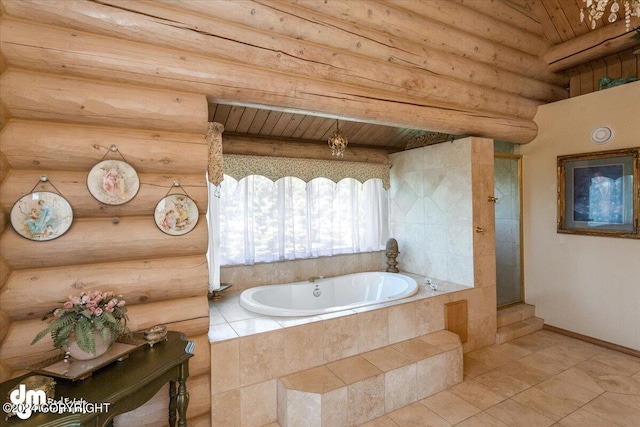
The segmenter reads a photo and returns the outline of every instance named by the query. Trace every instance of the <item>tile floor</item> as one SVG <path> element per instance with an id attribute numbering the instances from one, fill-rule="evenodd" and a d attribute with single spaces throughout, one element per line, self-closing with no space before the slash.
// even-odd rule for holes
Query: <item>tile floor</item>
<path id="1" fill-rule="evenodd" d="M 542 330 L 504 344 L 492 346 L 466 354 L 464 360 L 464 381 L 460 384 L 364 424 L 359 427 L 415 427 L 438 426 L 483 427 L 487 426 L 506 427 L 544 427 L 548 426 L 569 427 L 612 427 L 621 426 L 640 427 L 640 359 L 558 334 Z M 267 427 L 276 427 L 277 422 Z"/>

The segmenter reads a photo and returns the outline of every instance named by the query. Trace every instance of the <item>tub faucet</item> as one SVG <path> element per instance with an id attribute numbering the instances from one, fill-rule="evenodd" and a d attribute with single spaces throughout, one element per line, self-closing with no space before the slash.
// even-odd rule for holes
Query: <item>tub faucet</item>
<path id="1" fill-rule="evenodd" d="M 313 276 L 308 279 L 308 281 L 313 283 L 314 282 L 317 280 L 319 280 L 323 279 L 323 276 L 321 275 L 315 275 L 317 276 Z"/>

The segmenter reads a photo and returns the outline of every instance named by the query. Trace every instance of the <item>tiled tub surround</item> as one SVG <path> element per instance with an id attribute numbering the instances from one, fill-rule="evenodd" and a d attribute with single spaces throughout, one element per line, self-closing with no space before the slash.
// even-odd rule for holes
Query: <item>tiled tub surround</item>
<path id="1" fill-rule="evenodd" d="M 473 307 L 484 307 L 496 298 L 487 289 L 495 292 L 495 288 L 470 288 L 438 280 L 439 289 L 434 292 L 422 285 L 416 295 L 402 300 L 326 315 L 301 318 L 290 318 L 263 316 L 245 310 L 237 303 L 240 291 L 225 292 L 222 301 L 211 303 L 211 321 L 210 336 L 212 355 L 212 426 L 256 427 L 277 421 L 277 382 L 279 378 L 301 371 L 337 361 L 444 329 L 444 304 L 466 298 L 469 302 L 469 322 L 484 316 L 483 311 Z M 424 283 L 424 276 L 414 276 L 419 283 Z"/>

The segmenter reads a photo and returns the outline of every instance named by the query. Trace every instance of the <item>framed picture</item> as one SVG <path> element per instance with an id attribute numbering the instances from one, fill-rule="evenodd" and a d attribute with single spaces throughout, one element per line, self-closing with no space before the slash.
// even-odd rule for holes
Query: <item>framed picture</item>
<path id="1" fill-rule="evenodd" d="M 172 194 L 165 197 L 159 201 L 155 209 L 155 222 L 159 229 L 165 233 L 173 236 L 177 236 L 186 234 L 195 228 L 199 217 L 199 212 L 196 204 L 191 198 L 184 194 Z"/>
<path id="2" fill-rule="evenodd" d="M 30 193 L 20 198 L 14 205 L 11 210 L 11 224 L 15 231 L 21 236 L 34 241 L 45 241 L 52 240 L 64 234 L 71 226 L 73 219 L 73 212 L 71 206 L 65 198 L 56 193 L 44 191 Z"/>
<path id="3" fill-rule="evenodd" d="M 558 189 L 558 219 L 557 232 L 565 233 L 632 238 L 640 238 L 640 232 L 638 224 L 638 215 L 640 194 L 639 189 L 640 147 L 635 148 L 562 156 L 557 157 Z"/>
<path id="4" fill-rule="evenodd" d="M 138 175 L 134 168 L 124 161 L 118 160 L 103 160 L 94 166 L 89 173 L 87 179 L 87 184 L 89 191 L 95 199 L 105 204 L 112 205 L 120 205 L 126 203 L 134 198 L 138 192 L 140 184 Z"/>

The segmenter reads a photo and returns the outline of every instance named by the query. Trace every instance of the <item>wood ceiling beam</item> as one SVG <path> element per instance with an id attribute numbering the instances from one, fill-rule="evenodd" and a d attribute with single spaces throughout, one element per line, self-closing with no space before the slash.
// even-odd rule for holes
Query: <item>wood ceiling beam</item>
<path id="1" fill-rule="evenodd" d="M 552 71 L 561 71 L 609 55 L 613 54 L 632 47 L 638 42 L 632 38 L 634 33 L 626 30 L 624 20 L 617 23 L 605 26 L 593 31 L 559 44 L 553 47 L 543 56 L 543 60 L 547 63 Z M 640 25 L 640 18 L 632 18 L 631 27 L 634 28 Z"/>

